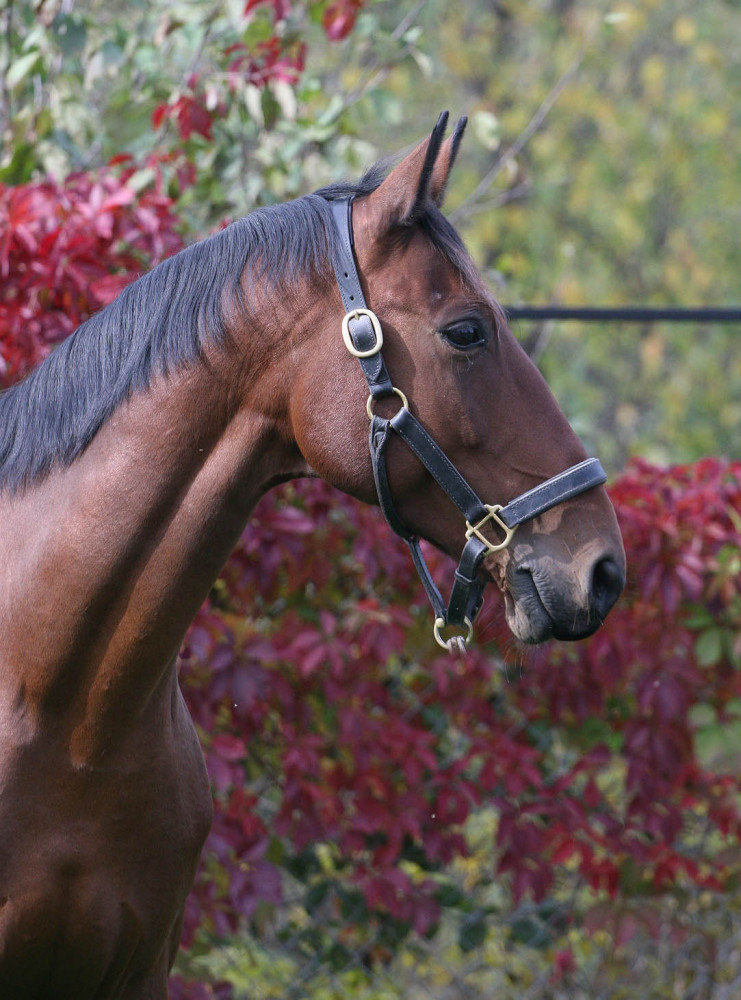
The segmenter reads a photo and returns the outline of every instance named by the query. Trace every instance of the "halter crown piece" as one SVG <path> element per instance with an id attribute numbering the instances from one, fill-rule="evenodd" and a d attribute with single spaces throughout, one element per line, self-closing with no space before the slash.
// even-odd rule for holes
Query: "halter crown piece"
<path id="1" fill-rule="evenodd" d="M 485 505 L 411 411 L 405 395 L 392 384 L 382 356 L 383 336 L 380 320 L 366 305 L 355 261 L 352 230 L 352 198 L 329 202 L 340 239 L 333 264 L 346 315 L 342 322 L 342 336 L 348 351 L 358 359 L 370 391 L 366 407 L 370 421 L 369 445 L 374 477 L 380 506 L 390 526 L 408 545 L 415 565 L 435 613 L 434 636 L 439 645 L 450 651 L 462 651 L 472 638 L 474 620 L 482 604 L 484 584 L 477 576 L 485 555 L 508 547 L 518 525 L 577 495 L 605 482 L 607 477 L 598 459 L 590 458 L 560 473 L 504 505 Z M 466 520 L 465 543 L 460 558 L 447 608 L 426 564 L 418 539 L 401 520 L 393 504 L 386 470 L 386 448 L 393 434 L 397 434 L 409 447 L 461 512 Z M 396 414 L 388 419 L 374 414 L 372 406 L 375 399 L 396 395 L 402 404 Z M 490 542 L 481 531 L 490 521 L 504 534 L 500 542 Z M 444 639 L 440 631 L 447 626 L 457 627 L 463 634 Z"/>

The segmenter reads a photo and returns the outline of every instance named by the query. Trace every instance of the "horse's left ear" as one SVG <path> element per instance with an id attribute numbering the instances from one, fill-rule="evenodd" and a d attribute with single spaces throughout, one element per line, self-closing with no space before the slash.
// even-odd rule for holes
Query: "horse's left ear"
<path id="1" fill-rule="evenodd" d="M 368 205 L 377 231 L 388 231 L 399 226 L 409 226 L 425 213 L 430 201 L 438 206 L 442 204 L 449 175 L 458 151 L 467 121 L 465 117 L 460 118 L 451 136 L 444 140 L 448 117 L 446 110 L 440 116 L 430 136 L 399 163 L 382 183 L 368 198 Z"/>
<path id="2" fill-rule="evenodd" d="M 429 196 L 438 207 L 442 206 L 450 173 L 454 164 L 467 122 L 467 116 L 462 116 L 458 121 L 451 136 L 442 143 L 435 160 L 430 179 L 428 192 Z"/>

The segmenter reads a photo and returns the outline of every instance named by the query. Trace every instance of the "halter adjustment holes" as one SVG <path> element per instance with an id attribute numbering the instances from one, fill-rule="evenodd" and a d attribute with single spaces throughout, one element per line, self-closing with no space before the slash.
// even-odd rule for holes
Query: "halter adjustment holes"
<path id="1" fill-rule="evenodd" d="M 392 392 L 401 400 L 402 408 L 409 410 L 409 406 L 407 398 L 401 390 L 395 387 L 392 387 Z M 372 420 L 374 416 L 372 409 L 372 405 L 374 397 L 370 394 L 367 400 L 366 409 L 369 420 Z"/>

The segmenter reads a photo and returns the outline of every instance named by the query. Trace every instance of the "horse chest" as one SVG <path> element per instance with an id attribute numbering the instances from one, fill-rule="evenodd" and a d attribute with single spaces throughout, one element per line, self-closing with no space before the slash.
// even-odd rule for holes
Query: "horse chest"
<path id="1" fill-rule="evenodd" d="M 211 801 L 203 760 L 192 725 L 178 696 L 159 744 L 147 733 L 138 767 L 132 763 L 130 742 L 122 759 L 112 758 L 97 768 L 74 768 L 63 745 L 50 734 L 22 747 L 6 743 L 0 730 L 0 996 L 81 999 L 164 995 L 164 983 L 179 933 L 180 915 L 211 820 Z"/>

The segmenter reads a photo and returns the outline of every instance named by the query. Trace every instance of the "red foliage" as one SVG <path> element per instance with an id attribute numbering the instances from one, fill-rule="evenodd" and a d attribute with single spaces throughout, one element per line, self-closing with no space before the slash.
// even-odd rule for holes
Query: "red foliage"
<path id="1" fill-rule="evenodd" d="M 226 77 L 227 87 L 221 86 L 215 74 L 208 80 L 208 90 L 199 77 L 193 76 L 187 81 L 185 93 L 181 87 L 168 100 L 157 105 L 152 114 L 152 125 L 156 130 L 168 121 L 174 123 L 180 140 L 185 143 L 194 133 L 211 142 L 213 123 L 227 114 L 232 96 L 237 93 L 240 101 L 244 82 L 262 89 L 274 81 L 297 83 L 305 67 L 307 45 L 276 26 L 288 17 L 291 6 L 289 0 L 247 0 L 243 13 L 249 18 L 257 7 L 271 6 L 275 31 L 269 38 L 254 45 L 238 42 L 225 47 L 220 54 L 220 74 Z M 322 23 L 327 37 L 333 41 L 344 39 L 352 30 L 365 0 L 334 0 L 323 10 Z"/>
<path id="2" fill-rule="evenodd" d="M 570 975 L 576 971 L 576 963 L 574 955 L 570 948 L 555 952 L 553 963 L 553 971 L 549 981 L 553 984 L 557 984 L 567 979 Z"/>
<path id="3" fill-rule="evenodd" d="M 322 23 L 328 38 L 335 41 L 344 39 L 353 29 L 358 13 L 362 6 L 362 0 L 336 0 L 328 5 L 323 14 Z"/>
<path id="4" fill-rule="evenodd" d="M 111 169 L 94 174 L 73 174 L 62 183 L 50 181 L 13 187 L 0 187 L 0 387 L 16 380 L 44 358 L 53 346 L 76 328 L 90 314 L 109 302 L 140 273 L 181 247 L 172 202 L 155 183 L 138 194 L 127 184 L 134 171 L 130 165 L 118 172 Z"/>
<path id="5" fill-rule="evenodd" d="M 152 114 L 152 123 L 154 128 L 159 128 L 165 120 L 172 120 L 176 125 L 180 138 L 187 141 L 194 132 L 209 140 L 211 140 L 212 116 L 208 109 L 202 96 L 180 95 L 169 103 L 162 103 L 157 106 Z"/>
<path id="6" fill-rule="evenodd" d="M 291 7 L 290 0 L 247 0 L 243 12 L 246 17 L 254 8 L 263 4 L 267 4 L 273 6 L 274 16 L 274 20 L 277 22 L 284 20 L 288 15 Z"/>
<path id="7" fill-rule="evenodd" d="M 514 897 L 547 895 L 559 863 L 575 862 L 590 886 L 614 896 L 636 868 L 646 890 L 684 879 L 719 888 L 725 876 L 723 856 L 691 858 L 682 847 L 681 836 L 688 813 L 696 809 L 724 834 L 739 832 L 732 779 L 704 773 L 696 761 L 689 709 L 700 700 L 722 708 L 741 688 L 728 653 L 705 669 L 697 661 L 691 615 L 701 605 L 718 628 L 738 610 L 739 580 L 722 577 L 722 556 L 739 542 L 731 512 L 741 507 L 741 464 L 709 459 L 686 468 L 662 469 L 636 462 L 613 488 L 631 565 L 628 592 L 598 635 L 574 648 L 552 644 L 530 656 L 525 681 L 502 688 L 497 650 L 476 649 L 464 660 L 436 657 L 429 641 L 422 640 L 423 670 L 405 657 L 420 646 L 417 609 L 428 610 L 403 554 L 376 512 L 339 497 L 321 484 L 303 485 L 289 508 L 273 495 L 261 504 L 223 578 L 239 606 L 249 590 L 263 610 L 277 601 L 290 605 L 270 627 L 226 629 L 223 617 L 205 609 L 194 626 L 183 663 L 188 698 L 201 726 L 212 732 L 222 723 L 243 735 L 246 755 L 232 773 L 237 787 L 254 753 L 272 760 L 279 799 L 273 831 L 299 853 L 315 842 L 334 844 L 340 867 L 362 890 L 369 905 L 418 928 L 429 924 L 437 906 L 429 884 L 407 885 L 399 865 L 415 846 L 431 869 L 466 851 L 460 824 L 484 800 L 498 808 L 499 871 L 510 875 Z M 553 775 L 549 733 L 556 725 L 569 734 L 579 750 L 570 766 Z M 624 795 L 616 803 L 601 790 L 600 775 L 619 760 L 625 768 Z M 225 688 L 213 677 L 214 664 L 230 678 Z M 455 756 L 445 747 L 453 732 L 461 748 Z M 307 605 L 303 592 L 312 579 L 316 589 Z M 340 614 L 336 602 L 354 593 Z M 214 740 L 208 756 L 220 753 Z"/>
<path id="8" fill-rule="evenodd" d="M 306 45 L 302 43 L 289 43 L 275 35 L 268 40 L 250 48 L 242 44 L 233 45 L 224 53 L 233 56 L 228 65 L 230 83 L 233 88 L 239 76 L 254 86 L 263 87 L 273 79 L 295 84 L 304 70 L 306 53 Z"/>
<path id="9" fill-rule="evenodd" d="M 226 982 L 210 984 L 199 982 L 187 982 L 180 975 L 175 975 L 169 978 L 169 1000 L 232 1000 L 234 993 L 232 985 Z"/>

